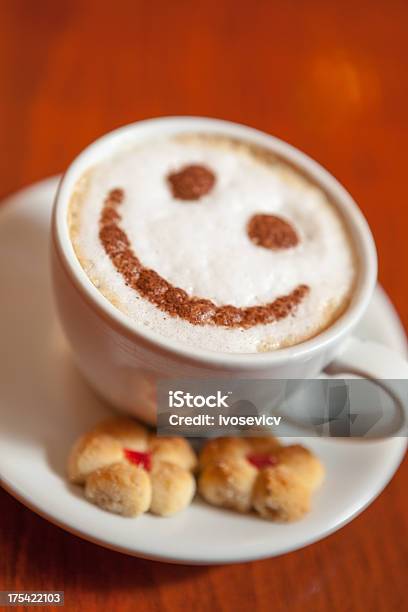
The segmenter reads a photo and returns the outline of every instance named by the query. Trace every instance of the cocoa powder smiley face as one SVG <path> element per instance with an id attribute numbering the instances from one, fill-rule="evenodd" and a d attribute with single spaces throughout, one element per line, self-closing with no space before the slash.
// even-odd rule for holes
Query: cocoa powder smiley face
<path id="1" fill-rule="evenodd" d="M 349 301 L 355 271 L 352 248 L 342 221 L 326 195 L 316 184 L 268 150 L 220 135 L 182 134 L 123 147 L 87 171 L 78 182 L 70 206 L 70 227 L 71 239 L 78 258 L 87 275 L 103 295 L 133 320 L 136 326 L 150 328 L 160 335 L 195 346 L 223 352 L 251 352 L 269 350 L 298 343 L 316 334 L 339 316 Z"/>
<path id="2" fill-rule="evenodd" d="M 125 231 L 121 226 L 120 206 L 126 196 L 122 188 L 115 188 L 108 193 L 104 201 L 100 219 L 100 239 L 107 254 L 127 285 L 153 304 L 171 316 L 177 316 L 195 325 L 211 324 L 228 327 L 240 327 L 247 328 L 255 325 L 270 323 L 288 316 L 293 312 L 310 289 L 306 284 L 299 284 L 288 294 L 280 296 L 272 301 L 261 305 L 246 307 L 239 307 L 231 305 L 217 305 L 208 298 L 189 295 L 186 291 L 173 285 L 154 270 L 145 267 L 136 254 Z M 289 222 L 278 216 L 269 214 L 255 214 L 250 217 L 247 227 L 248 238 L 256 245 L 275 251 L 293 248 L 298 245 L 299 239 L 295 230 Z M 167 175 L 167 182 L 175 199 L 186 203 L 195 203 L 211 192 L 216 182 L 216 173 L 204 165 L 186 165 L 176 172 Z"/>

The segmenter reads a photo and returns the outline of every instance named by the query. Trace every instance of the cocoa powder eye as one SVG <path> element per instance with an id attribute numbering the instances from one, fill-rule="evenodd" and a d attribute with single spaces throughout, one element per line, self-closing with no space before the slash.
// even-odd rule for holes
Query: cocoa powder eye
<path id="1" fill-rule="evenodd" d="M 171 173 L 167 176 L 167 180 L 170 186 L 174 199 L 195 201 L 208 194 L 214 187 L 216 180 L 215 174 L 208 168 L 202 165 L 188 165 L 175 172 Z"/>
<path id="2" fill-rule="evenodd" d="M 294 228 L 289 222 L 278 216 L 269 214 L 257 214 L 252 216 L 248 223 L 247 232 L 250 239 L 256 245 L 272 250 L 281 250 L 295 247 L 299 242 L 299 238 Z"/>

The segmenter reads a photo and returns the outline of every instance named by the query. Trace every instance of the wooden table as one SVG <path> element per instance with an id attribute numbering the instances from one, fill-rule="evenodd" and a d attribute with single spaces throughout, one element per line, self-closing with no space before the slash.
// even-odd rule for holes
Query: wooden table
<path id="1" fill-rule="evenodd" d="M 157 115 L 192 114 L 215 116 L 250 124 L 290 141 L 319 160 L 341 180 L 356 198 L 373 228 L 379 251 L 381 281 L 396 305 L 404 323 L 408 325 L 408 283 L 405 267 L 408 262 L 408 174 L 405 150 L 408 142 L 408 80 L 406 74 L 408 6 L 404 1 L 279 1 L 209 0 L 191 3 L 181 0 L 127 1 L 0 0 L 0 196 L 46 176 L 60 172 L 87 143 L 108 130 L 129 122 Z M 79 540 L 29 512 L 5 492 L 0 493 L 0 589 L 65 589 L 67 610 L 173 611 L 190 610 L 390 611 L 403 609 L 407 576 L 407 469 L 406 464 L 378 500 L 350 525 L 320 543 L 280 558 L 233 566 L 203 568 L 165 565 L 131 558 Z"/>

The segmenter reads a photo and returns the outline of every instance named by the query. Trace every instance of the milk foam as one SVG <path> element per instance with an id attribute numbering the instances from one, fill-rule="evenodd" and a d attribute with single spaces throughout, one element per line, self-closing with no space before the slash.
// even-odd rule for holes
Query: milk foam
<path id="1" fill-rule="evenodd" d="M 89 170 L 81 180 L 70 208 L 71 238 L 78 257 L 88 276 L 101 291 L 140 327 L 150 328 L 165 337 L 218 352 L 253 352 L 271 350 L 300 342 L 314 335 L 332 323 L 347 306 L 355 277 L 355 263 L 349 237 L 340 216 L 322 191 L 281 161 L 267 161 L 247 147 L 229 141 L 197 137 L 165 139 L 126 149 Z M 182 319 L 169 316 L 127 286 L 107 255 L 99 238 L 99 219 L 103 203 L 109 191 L 121 187 L 126 194 L 121 209 L 122 227 L 126 232 L 136 255 L 145 266 L 153 269 L 173 285 L 183 289 L 193 296 L 210 299 L 217 305 L 231 304 L 238 307 L 264 304 L 289 293 L 299 285 L 306 284 L 311 289 L 294 314 L 275 322 L 246 329 L 230 329 L 213 325 L 193 325 Z M 248 220 L 255 213 L 277 214 L 291 223 L 299 236 L 299 245 L 290 249 L 275 252 L 253 244 L 247 234 Z M 190 164 L 203 164 L 216 174 L 216 185 L 209 194 L 195 202 L 174 200 L 166 178 L 168 174 Z"/>

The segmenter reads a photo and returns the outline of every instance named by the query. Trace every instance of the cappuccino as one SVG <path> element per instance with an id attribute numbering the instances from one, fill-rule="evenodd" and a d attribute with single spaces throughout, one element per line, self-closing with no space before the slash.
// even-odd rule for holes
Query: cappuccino
<path id="1" fill-rule="evenodd" d="M 137 328 L 148 328 L 168 339 L 217 352 L 245 353 L 269 351 L 297 344 L 316 335 L 332 324 L 346 309 L 351 297 L 356 276 L 354 249 L 346 227 L 335 205 L 321 188 L 299 170 L 267 150 L 242 141 L 216 135 L 184 134 L 123 148 L 87 171 L 77 183 L 69 206 L 69 224 L 71 240 L 77 256 L 89 279 L 108 300 L 129 317 Z"/>

